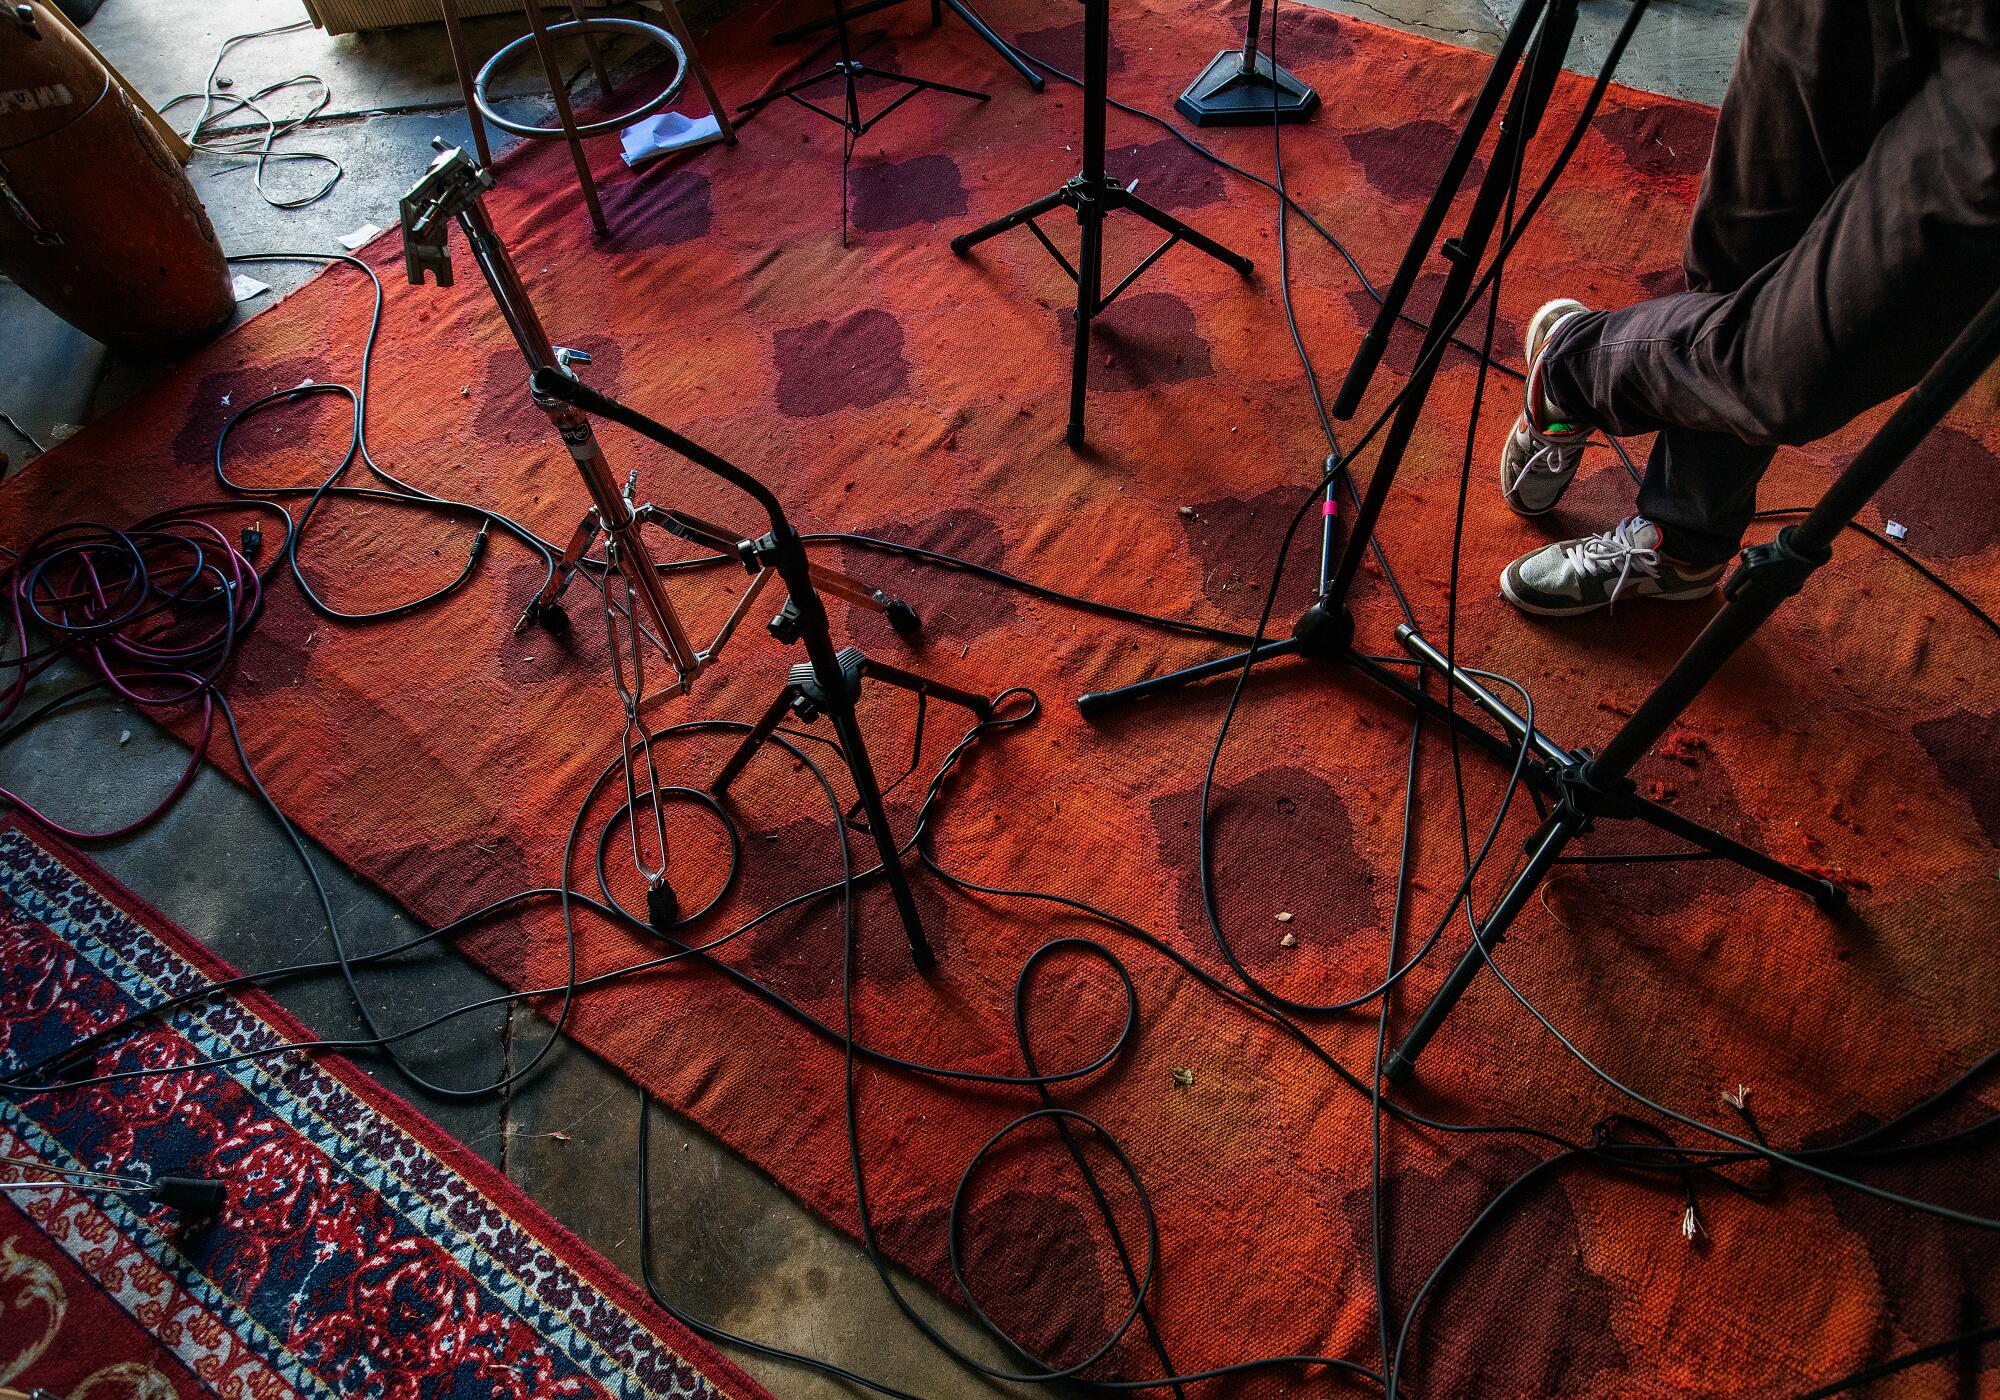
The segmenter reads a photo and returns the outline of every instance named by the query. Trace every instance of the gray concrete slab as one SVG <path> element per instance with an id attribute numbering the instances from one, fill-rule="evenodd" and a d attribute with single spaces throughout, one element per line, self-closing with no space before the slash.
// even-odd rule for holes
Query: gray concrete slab
<path id="1" fill-rule="evenodd" d="M 655 1122 L 654 1195 L 659 1273 L 678 1303 L 720 1325 L 852 1366 L 929 1397 L 972 1397 L 988 1392 L 920 1340 L 885 1297 L 859 1248 L 809 1215 L 762 1173 L 685 1120 L 663 1110 Z M 432 132 L 461 141 L 467 128 L 436 26 L 333 39 L 309 30 L 244 45 L 225 68 L 243 89 L 312 70 L 332 84 L 336 112 L 415 106 L 417 111 L 322 122 L 296 140 L 340 157 L 349 173 L 329 199 L 301 211 L 273 211 L 253 194 L 246 174 L 197 165 L 194 179 L 230 251 L 320 249 L 364 221 L 388 227 L 403 189 L 428 160 Z M 96 853 L 110 871 L 241 968 L 264 968 L 326 953 L 326 934 L 301 867 L 273 820 L 250 795 L 209 771 L 161 824 Z M 506 1173 L 630 1275 L 637 1276 L 635 1093 L 619 1073 L 585 1051 L 567 1046 L 535 1077 L 501 1100 L 467 1105 L 427 1094 L 375 1059 L 362 1062 Z M 142 719 L 102 703 L 43 727 L 0 753 L 0 782 L 46 800 L 57 815 L 91 826 L 134 811 L 176 774 L 186 750 Z M 162 372 L 162 366 L 121 364 L 6 286 L 0 286 L 0 405 L 43 441 L 54 424 L 100 412 Z M 144 90 L 162 100 L 200 84 L 222 38 L 282 22 L 296 11 L 272 0 L 110 0 L 89 32 Z M 1677 0 L 1655 6 L 1620 75 L 1631 85 L 1705 101 L 1718 99 L 1741 24 L 1743 0 Z M 464 1084 L 537 1042 L 544 1029 L 532 1013 L 493 1009 L 466 1018 L 416 1051 L 427 1071 Z M 1502 25 L 1490 0 L 1305 0 L 1489 51 Z M 400 1026 L 499 988 L 467 963 L 445 954 L 424 959 L 422 975 L 369 979 L 383 1021 Z M 373 889 L 321 855 L 321 867 L 353 947 L 363 950 L 408 936 L 409 924 Z M 280 998 L 322 1035 L 353 1036 L 360 1027 L 337 980 L 286 986 Z M 778 1397 L 845 1397 L 852 1390 L 780 1363 L 738 1356 Z M 1623 9 L 1622 0 L 1586 0 L 1573 67 L 1593 70 Z M 912 1284 L 925 1312 L 951 1335 L 995 1361 L 999 1352 L 959 1313 Z M 473 44 L 483 54 L 520 30 L 518 19 L 472 21 Z M 255 272 L 282 293 L 313 274 L 304 265 Z M 238 315 L 262 315 L 278 301 L 274 293 L 244 304 Z M 727 2 L 707 0 L 689 11 L 697 26 Z M 0 451 L 20 449 L 0 423 Z"/>
<path id="2" fill-rule="evenodd" d="M 698 1319 L 769 1344 L 823 1358 L 917 1394 L 936 1397 L 1064 1396 L 1065 1390 L 989 1383 L 956 1369 L 920 1339 L 895 1308 L 862 1250 L 812 1216 L 763 1172 L 678 1115 L 656 1108 L 652 1128 L 650 1193 L 654 1212 L 654 1271 L 671 1303 Z M 636 1199 L 638 1093 L 623 1075 L 588 1053 L 570 1046 L 514 1094 L 506 1127 L 505 1167 L 509 1175 L 552 1209 L 631 1277 L 641 1277 Z M 952 1343 L 996 1368 L 1015 1364 L 965 1315 L 898 1269 L 898 1287 Z M 784 1400 L 851 1400 L 856 1390 L 810 1369 L 731 1351 Z M 516 1034 L 539 1041 L 546 1025 L 531 1013 Z"/>
<path id="3" fill-rule="evenodd" d="M 219 49 L 230 38 L 297 23 L 306 27 L 249 39 L 230 48 L 220 75 L 233 80 L 230 91 L 248 96 L 271 83 L 309 73 L 323 79 L 331 95 L 328 117 L 457 102 L 459 90 L 440 23 L 332 36 L 306 24 L 303 8 L 290 0 L 235 0 L 199 5 L 162 5 L 156 0 L 109 0 L 87 27 L 91 40 L 147 98 L 163 108 L 178 95 L 201 92 Z M 525 33 L 525 22 L 518 13 L 466 19 L 463 26 L 476 69 L 504 44 Z M 495 93 L 513 95 L 546 89 L 532 56 L 496 73 Z M 312 89 L 300 88 L 274 97 L 270 108 L 280 116 L 299 112 L 312 100 Z M 184 130 L 200 110 L 198 101 L 169 110 L 169 119 Z M 604 14 L 637 15 L 643 11 L 630 5 L 604 9 Z M 582 66 L 581 50 L 563 46 L 573 68 Z"/>
<path id="4" fill-rule="evenodd" d="M 1650 7 L 1615 73 L 1618 81 L 1638 89 L 1714 105 L 1722 100 L 1749 0 L 1664 0 Z M 1491 0 L 1299 0 L 1303 3 L 1488 53 L 1493 52 L 1519 4 Z M 1626 0 L 1582 0 L 1577 29 L 1565 66 L 1593 76 L 1603 65 L 1612 39 L 1630 9 Z M 1354 81 L 1368 82 L 1367 74 L 1356 73 Z"/>
<path id="5" fill-rule="evenodd" d="M 244 969 L 271 968 L 331 956 L 322 912 L 302 863 L 262 804 L 211 768 L 205 769 L 169 817 L 132 836 L 91 849 L 101 865 L 224 958 Z M 38 726 L 22 741 L 0 748 L 0 784 L 41 807 L 57 822 L 82 830 L 108 830 L 138 817 L 169 789 L 187 765 L 188 748 L 120 701 L 86 701 Z M 499 989 L 459 956 L 442 952 L 416 958 L 421 975 L 374 974 L 365 985 L 385 1033 Z M 410 1059 L 424 1072 L 445 1082 L 471 1084 L 494 1078 L 494 1066 L 505 1053 L 506 1013 L 498 1008 L 467 1016 L 448 1030 L 410 1043 Z M 417 930 L 398 910 L 317 847 L 311 847 L 350 949 L 357 954 L 403 941 Z M 497 1128 L 505 1115 L 505 1102 L 462 1103 L 432 1095 L 390 1070 L 381 1077 L 451 1132 L 499 1162 Z M 321 1036 L 350 1039 L 367 1034 L 337 978 L 321 978 L 284 987 L 280 1000 Z M 23 703 L 23 714 L 84 678 L 67 666 L 36 680 Z M 373 1072 L 383 1068 L 380 1059 L 357 1057 Z M 228 745 L 218 720 L 217 746 Z"/>
<path id="6" fill-rule="evenodd" d="M 92 403 L 106 361 L 105 347 L 56 317 L 10 281 L 0 281 L 0 331 L 8 350 L 0 360 L 0 426 L 0 453 L 5 455 L 10 469 L 36 455 L 67 429 L 87 423 L 94 415 Z"/>

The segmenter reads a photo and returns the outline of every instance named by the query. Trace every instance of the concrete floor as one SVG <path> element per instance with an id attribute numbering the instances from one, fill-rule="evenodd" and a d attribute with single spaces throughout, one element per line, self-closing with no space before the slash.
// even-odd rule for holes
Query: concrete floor
<path id="1" fill-rule="evenodd" d="M 860 1249 L 810 1217 L 763 1174 L 675 1115 L 656 1119 L 654 1173 L 659 1274 L 682 1306 L 724 1327 L 832 1359 L 924 1396 L 959 1397 L 1004 1391 L 971 1380 L 923 1342 L 885 1299 Z M 247 174 L 198 161 L 194 180 L 230 252 L 327 249 L 360 223 L 392 224 L 398 197 L 429 160 L 431 134 L 466 140 L 466 126 L 439 27 L 330 38 L 310 28 L 241 46 L 225 68 L 240 92 L 298 72 L 318 72 L 333 89 L 329 113 L 294 142 L 335 155 L 348 169 L 332 196 L 303 210 L 274 211 L 253 194 Z M 242 969 L 323 955 L 324 933 L 305 872 L 256 800 L 210 770 L 164 822 L 96 855 L 111 872 Z M 472 1105 L 436 1100 L 385 1068 L 384 1079 L 507 1174 L 630 1275 L 638 1271 L 633 1189 L 636 1095 L 617 1072 L 571 1045 L 505 1100 Z M 178 774 L 186 752 L 176 741 L 112 704 L 55 719 L 0 755 L 0 783 L 44 799 L 55 814 L 82 826 L 108 826 Z M 0 411 L 45 445 L 165 372 L 160 364 L 123 364 L 0 281 Z M 222 39 L 299 18 L 288 0 L 109 0 L 87 32 L 157 104 L 199 87 Z M 1659 0 L 1619 74 L 1636 87 L 1709 102 L 1718 101 L 1741 28 L 1744 0 Z M 1336 10 L 1490 51 L 1504 25 L 1493 0 L 1310 0 Z M 530 1014 L 496 1011 L 467 1018 L 424 1056 L 441 1077 L 470 1083 L 518 1045 L 534 1045 L 546 1031 Z M 382 1021 L 397 1025 L 497 989 L 483 974 L 446 953 L 417 976 L 384 982 L 377 991 Z M 321 866 L 352 946 L 363 950 L 408 935 L 404 919 L 380 896 L 321 854 Z M 327 985 L 286 989 L 281 998 L 313 1028 L 331 1037 L 361 1033 L 343 991 Z M 1625 7 L 1610 0 L 1587 0 L 1572 66 L 1593 72 Z M 739 1357 L 778 1397 L 831 1397 L 852 1391 L 786 1365 Z M 239 316 L 263 314 L 313 269 L 265 266 L 255 272 L 275 290 L 239 307 Z M 932 1297 L 927 1311 L 972 1350 L 1001 1359 L 964 1316 Z M 469 22 L 470 38 L 482 57 L 520 31 L 518 18 Z M 33 445 L 0 420 L 0 448 L 17 463 L 35 454 Z M 526 112 L 546 106 L 522 81 L 515 99 Z"/>

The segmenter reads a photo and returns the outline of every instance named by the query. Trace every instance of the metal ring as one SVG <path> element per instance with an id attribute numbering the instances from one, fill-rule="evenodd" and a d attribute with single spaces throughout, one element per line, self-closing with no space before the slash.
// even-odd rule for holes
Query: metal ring
<path id="1" fill-rule="evenodd" d="M 679 41 L 668 31 L 643 21 L 615 16 L 595 16 L 584 19 L 564 21 L 546 26 L 544 33 L 552 40 L 571 34 L 586 35 L 603 32 L 631 32 L 670 51 L 677 67 L 671 82 L 654 98 L 627 113 L 575 127 L 578 138 L 606 134 L 661 110 L 676 98 L 688 74 L 688 56 Z M 487 86 L 494 71 L 535 38 L 533 30 L 499 49 L 480 70 L 474 82 L 474 100 L 485 120 L 510 134 L 529 139 L 565 139 L 569 134 L 560 127 L 537 127 L 516 122 L 499 113 L 488 98 Z"/>
<path id="2" fill-rule="evenodd" d="M 743 845 L 737 825 L 714 794 L 686 786 L 674 785 L 654 789 L 661 798 L 674 797 L 690 801 L 717 819 L 729 842 L 729 860 L 720 885 L 712 897 L 697 910 L 680 916 L 666 933 L 688 927 L 700 921 L 718 906 L 734 887 L 741 868 Z M 608 850 L 615 841 L 618 825 L 631 809 L 631 803 L 619 803 L 599 835 L 596 856 L 596 870 L 602 899 L 635 925 L 651 927 L 645 916 L 625 908 L 611 890 L 606 863 Z"/>

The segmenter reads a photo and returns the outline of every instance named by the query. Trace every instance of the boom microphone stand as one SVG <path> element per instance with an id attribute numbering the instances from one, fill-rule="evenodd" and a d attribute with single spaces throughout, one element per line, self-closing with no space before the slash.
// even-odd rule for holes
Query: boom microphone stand
<path id="1" fill-rule="evenodd" d="M 1248 277 L 1252 262 L 1135 195 L 1133 187 L 1121 186 L 1105 173 L 1109 53 L 1109 0 L 1085 0 L 1085 40 L 1082 172 L 1051 193 L 950 241 L 950 249 L 961 257 L 978 244 L 1024 223 L 1077 285 L 1077 308 L 1067 437 L 1074 448 L 1084 441 L 1084 401 L 1090 353 L 1089 332 L 1091 321 L 1176 243 L 1185 242 Z M 1129 210 L 1166 232 L 1168 237 L 1144 257 L 1107 293 L 1102 293 L 1103 225 L 1108 213 Z M 1059 206 L 1074 208 L 1081 231 L 1079 257 L 1073 266 L 1035 221 Z"/>
<path id="2" fill-rule="evenodd" d="M 1403 454 L 1422 415 L 1450 329 L 1467 300 L 1483 252 L 1503 210 L 1517 156 L 1544 112 L 1574 27 L 1578 0 L 1525 0 L 1510 25 L 1385 299 L 1383 310 L 1350 371 L 1334 411 L 1349 417 L 1382 350 L 1376 340 L 1392 327 L 1510 84 L 1513 90 L 1482 183 L 1459 236 L 1444 245 L 1450 267 L 1420 353 L 1343 550 L 1332 550 L 1329 532 L 1323 535 L 1319 584 L 1314 602 L 1299 616 L 1290 636 L 1238 653 L 1114 689 L 1080 696 L 1079 709 L 1093 719 L 1124 703 L 1165 692 L 1276 657 L 1295 656 L 1354 665 L 1413 704 L 1429 710 L 1426 693 L 1352 648 L 1353 621 L 1347 601 Z M 1459 726 L 1475 742 L 1492 738 L 1483 728 Z M 1324 510 L 1330 519 L 1335 508 L 1331 481 Z M 1456 679 L 1461 688 L 1479 683 L 1463 673 Z"/>
<path id="3" fill-rule="evenodd" d="M 1449 268 L 1412 374 L 1398 406 L 1343 551 L 1332 549 L 1333 496 L 1327 496 L 1318 596 L 1296 622 L 1289 637 L 1172 673 L 1078 698 L 1081 713 L 1093 719 L 1122 704 L 1277 657 L 1290 656 L 1349 665 L 1497 759 L 1511 764 L 1522 744 L 1530 748 L 1521 773 L 1529 788 L 1554 805 L 1576 804 L 1585 759 L 1529 725 L 1517 711 L 1405 623 L 1396 629 L 1396 640 L 1422 668 L 1439 673 L 1502 731 L 1497 734 L 1352 645 L 1354 625 L 1348 599 L 1396 473 L 1419 421 L 1452 328 L 1468 305 L 1480 261 L 1502 213 L 1523 150 L 1546 108 L 1574 28 L 1579 0 L 1523 0 L 1410 244 L 1377 323 L 1349 375 L 1335 411 L 1351 411 L 1374 366 L 1388 327 L 1393 325 L 1503 98 L 1507 101 L 1493 152 L 1460 234 L 1443 245 Z M 1604 798 L 1588 797 L 1594 815 L 1634 818 L 1833 908 L 1843 900 L 1837 886 L 1700 825 L 1618 783 L 1623 769 L 1607 778 L 1611 789 Z M 1407 1058 L 1384 1068 L 1407 1074 Z M 1634 0 L 1634 22 L 1648 0 Z"/>
<path id="4" fill-rule="evenodd" d="M 720 798 L 789 711 L 808 721 L 823 713 L 831 720 L 839 747 L 848 766 L 918 970 L 929 973 L 936 959 L 926 939 L 856 716 L 855 701 L 862 681 L 872 676 L 922 697 L 931 695 L 966 709 L 982 721 L 994 714 L 989 699 L 868 659 L 855 647 L 835 649 L 825 608 L 814 585 L 816 570 L 776 496 L 757 479 L 679 433 L 587 387 L 560 369 L 546 367 L 536 370 L 532 382 L 536 393 L 617 423 L 665 447 L 750 495 L 764 510 L 772 528 L 754 547 L 784 582 L 808 660 L 791 668 L 786 687 L 714 778 L 709 791 Z"/>
<path id="5" fill-rule="evenodd" d="M 1784 528 L 1771 543 L 1747 548 L 1725 587 L 1726 602 L 1655 689 L 1597 755 L 1564 769 L 1562 797 L 1527 843 L 1528 860 L 1384 1068 L 1385 1078 L 1398 1083 L 1409 1077 L 1419 1055 L 1570 842 L 1601 816 L 1626 817 L 1632 796 L 1631 768 L 1673 725 L 1719 671 L 1786 599 L 1801 591 L 1810 575 L 1831 557 L 1833 541 L 1954 405 L 2000 357 L 2000 293 L 1996 293 L 1799 524 Z M 1845 896 L 1831 884 L 1816 898 L 1823 909 L 1839 908 Z"/>
<path id="6" fill-rule="evenodd" d="M 919 618 L 906 603 L 811 561 L 775 497 L 754 478 L 715 454 L 583 387 L 571 368 L 589 357 L 552 346 L 520 278 L 482 203 L 492 177 L 465 154 L 436 141 L 441 153 L 401 203 L 407 270 L 413 284 L 433 275 L 441 287 L 452 282 L 447 230 L 458 225 L 528 365 L 532 399 L 558 430 L 593 501 L 556 569 L 514 627 L 517 632 L 532 622 L 562 631 L 560 598 L 598 538 L 605 540 L 604 612 L 613 679 L 625 711 L 620 753 L 626 791 L 625 815 L 634 865 L 647 884 L 648 921 L 663 935 L 687 922 L 667 875 L 668 854 L 661 786 L 643 713 L 653 701 L 686 690 L 710 666 L 773 574 L 784 582 L 788 600 L 769 627 L 781 642 L 803 639 L 810 661 L 792 671 L 784 694 L 699 800 L 713 808 L 759 744 L 769 737 L 787 708 L 807 721 L 824 712 L 831 718 L 919 970 L 935 967 L 855 715 L 855 695 L 865 675 L 964 707 L 983 720 L 993 712 L 987 699 L 867 659 L 854 647 L 835 652 L 820 589 L 884 613 L 893 629 L 906 637 L 919 630 Z M 585 409 L 628 425 L 751 495 L 768 513 L 773 529 L 760 539 L 746 539 L 687 513 L 635 502 L 636 470 L 620 489 L 591 428 Z M 743 562 L 751 582 L 706 649 L 695 650 L 664 588 L 641 527 L 649 524 Z M 645 678 L 649 650 L 663 655 L 676 674 L 673 686 L 655 692 Z"/>

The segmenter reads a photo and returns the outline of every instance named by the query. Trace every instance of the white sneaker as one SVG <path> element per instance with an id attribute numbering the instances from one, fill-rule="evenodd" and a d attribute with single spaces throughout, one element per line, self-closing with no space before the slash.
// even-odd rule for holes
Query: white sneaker
<path id="1" fill-rule="evenodd" d="M 1525 516 L 1542 515 L 1553 509 L 1575 475 L 1586 446 L 1593 440 L 1589 429 L 1582 425 L 1550 420 L 1541 385 L 1540 356 L 1557 326 L 1569 317 L 1588 310 L 1579 301 L 1566 298 L 1549 301 L 1536 311 L 1527 328 L 1525 349 L 1528 365 L 1525 410 L 1517 419 L 1503 449 L 1500 472 L 1503 497 L 1511 509 Z"/>
<path id="2" fill-rule="evenodd" d="M 1528 613 L 1543 616 L 1570 616 L 1609 606 L 1622 596 L 1640 596 L 1672 601 L 1696 601 L 1714 591 L 1725 569 L 1721 564 L 1698 570 L 1660 556 L 1661 530 L 1642 516 L 1633 516 L 1611 530 L 1595 535 L 1551 544 L 1524 555 L 1507 566 L 1500 578 L 1500 591 L 1507 600 Z"/>

